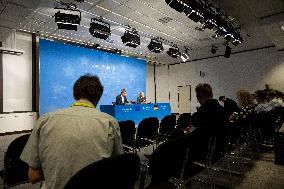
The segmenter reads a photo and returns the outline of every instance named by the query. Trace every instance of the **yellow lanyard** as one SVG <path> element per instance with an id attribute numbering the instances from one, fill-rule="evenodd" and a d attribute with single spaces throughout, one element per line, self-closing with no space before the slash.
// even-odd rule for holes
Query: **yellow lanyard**
<path id="1" fill-rule="evenodd" d="M 84 107 L 95 108 L 95 106 L 91 104 L 82 102 L 74 102 L 71 106 L 71 107 L 76 106 L 80 106 Z"/>

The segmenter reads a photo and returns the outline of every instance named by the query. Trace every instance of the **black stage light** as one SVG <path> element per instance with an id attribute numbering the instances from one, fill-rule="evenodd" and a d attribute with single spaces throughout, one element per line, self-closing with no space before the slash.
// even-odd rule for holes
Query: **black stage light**
<path id="1" fill-rule="evenodd" d="M 185 62 L 190 58 L 189 49 L 190 48 L 185 47 L 185 49 L 183 53 L 182 52 L 180 56 L 182 60 L 184 62 Z"/>
<path id="2" fill-rule="evenodd" d="M 77 31 L 77 26 L 80 25 L 81 17 L 81 12 L 78 10 L 72 10 L 64 9 L 60 9 L 60 11 L 56 12 L 54 16 L 55 18 L 55 22 L 57 23 L 58 29 L 74 30 Z M 74 14 L 69 14 L 72 13 Z"/>
<path id="3" fill-rule="evenodd" d="M 217 31 L 218 27 L 217 22 L 215 19 L 209 19 L 205 21 L 204 26 L 206 28 L 212 30 L 212 29 Z"/>
<path id="4" fill-rule="evenodd" d="M 185 5 L 184 5 L 183 1 L 179 0 L 165 0 L 166 3 L 172 8 L 179 12 L 181 12 L 185 9 Z"/>
<path id="5" fill-rule="evenodd" d="M 176 58 L 180 56 L 182 54 L 179 52 L 179 48 L 176 46 L 172 46 L 172 48 L 171 46 L 167 52 L 167 54 L 173 58 Z"/>
<path id="6" fill-rule="evenodd" d="M 126 30 L 124 34 L 121 38 L 123 43 L 127 46 L 135 48 L 139 45 L 140 45 L 140 36 L 137 31 L 133 28 L 132 30 L 128 29 Z"/>
<path id="7" fill-rule="evenodd" d="M 151 39 L 151 41 L 149 45 L 148 44 L 148 48 L 151 52 L 158 53 L 162 52 L 164 50 L 162 44 L 162 42 L 157 39 Z"/>
<path id="8" fill-rule="evenodd" d="M 89 31 L 92 36 L 98 38 L 106 40 L 111 34 L 110 25 L 109 23 L 105 22 L 100 19 L 92 18 L 91 21 Z"/>
<path id="9" fill-rule="evenodd" d="M 220 36 L 224 36 L 227 32 L 227 30 L 225 26 L 219 26 L 216 32 L 216 34 L 218 34 Z"/>
<path id="10" fill-rule="evenodd" d="M 216 53 L 218 49 L 218 47 L 214 45 L 213 44 L 211 50 L 212 54 L 216 54 Z"/>
<path id="11" fill-rule="evenodd" d="M 235 38 L 232 42 L 232 44 L 236 46 L 242 43 L 243 41 L 243 39 L 239 36 Z"/>
<path id="12" fill-rule="evenodd" d="M 198 22 L 202 20 L 203 18 L 204 20 L 204 15 L 202 11 L 200 10 L 202 9 L 196 1 L 188 1 L 185 3 L 185 7 L 184 12 L 188 18 L 189 18 L 195 22 Z"/>
<path id="13" fill-rule="evenodd" d="M 231 52 L 231 48 L 227 45 L 226 44 L 226 48 L 224 57 L 226 58 L 230 58 Z"/>
<path id="14" fill-rule="evenodd" d="M 201 11 L 200 11 L 196 9 L 197 10 L 192 10 L 191 13 L 187 15 L 188 17 L 189 18 L 195 22 L 197 23 L 198 22 L 202 19 L 204 18 L 204 17 Z"/>
<path id="15" fill-rule="evenodd" d="M 234 34 L 230 32 L 231 33 L 226 33 L 224 39 L 225 37 L 225 40 L 229 41 L 233 41 L 234 39 Z"/>
<path id="16" fill-rule="evenodd" d="M 225 38 L 227 41 L 232 43 L 232 44 L 236 46 L 242 43 L 243 40 L 238 32 L 232 32 L 225 34 Z"/>

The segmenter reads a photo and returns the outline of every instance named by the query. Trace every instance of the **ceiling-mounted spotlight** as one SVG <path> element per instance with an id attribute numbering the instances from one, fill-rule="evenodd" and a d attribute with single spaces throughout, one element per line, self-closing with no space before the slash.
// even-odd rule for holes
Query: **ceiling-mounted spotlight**
<path id="1" fill-rule="evenodd" d="M 218 27 L 217 22 L 215 19 L 209 19 L 205 21 L 204 26 L 206 28 L 212 30 L 212 29 L 217 31 Z"/>
<path id="2" fill-rule="evenodd" d="M 102 19 L 92 18 L 91 21 L 89 31 L 92 36 L 98 38 L 106 40 L 111 34 L 110 25 L 109 23 L 102 21 Z"/>
<path id="3" fill-rule="evenodd" d="M 181 56 L 182 61 L 185 62 L 190 58 L 188 54 L 184 53 L 182 53 Z"/>
<path id="4" fill-rule="evenodd" d="M 235 38 L 232 42 L 232 44 L 236 46 L 242 43 L 243 39 L 240 37 Z"/>
<path id="5" fill-rule="evenodd" d="M 167 52 L 167 53 L 170 57 L 175 58 L 179 57 L 181 54 L 179 51 L 179 49 L 176 45 L 171 47 L 170 47 L 168 51 Z"/>
<path id="6" fill-rule="evenodd" d="M 202 20 L 203 18 L 204 20 L 204 15 L 202 11 L 201 12 L 201 7 L 199 5 L 196 1 L 187 1 L 185 4 L 184 12 L 188 18 L 189 18 L 195 22 L 197 23 L 198 22 Z"/>
<path id="7" fill-rule="evenodd" d="M 182 12 L 184 10 L 185 6 L 183 2 L 184 1 L 178 0 L 165 0 L 166 3 L 172 8 L 179 12 Z"/>
<path id="8" fill-rule="evenodd" d="M 219 26 L 216 32 L 216 34 L 220 35 L 218 36 L 223 36 L 227 33 L 227 29 L 223 26 Z"/>
<path id="9" fill-rule="evenodd" d="M 214 45 L 212 45 L 211 50 L 212 54 L 216 54 L 216 53 L 218 49 L 218 47 Z"/>
<path id="10" fill-rule="evenodd" d="M 233 32 L 225 34 L 225 39 L 229 42 L 230 42 L 234 45 L 236 46 L 242 43 L 243 39 L 241 38 L 239 33 Z"/>
<path id="11" fill-rule="evenodd" d="M 226 58 L 230 58 L 231 53 L 231 49 L 228 44 L 226 44 L 226 48 L 224 57 Z"/>
<path id="12" fill-rule="evenodd" d="M 234 34 L 232 33 L 229 33 L 225 34 L 225 38 L 224 36 L 225 40 L 230 41 L 234 40 Z"/>
<path id="13" fill-rule="evenodd" d="M 81 17 L 81 13 L 78 9 L 77 11 L 76 5 L 71 4 L 71 5 L 66 6 L 65 8 L 60 8 L 56 7 L 53 9 L 59 9 L 59 11 L 55 13 L 54 17 L 58 27 L 58 29 L 74 30 L 77 31 L 77 26 L 80 25 Z"/>
<path id="14" fill-rule="evenodd" d="M 135 48 L 139 45 L 140 45 L 140 36 L 137 31 L 133 28 L 131 29 L 126 29 L 125 33 L 124 34 L 121 38 L 123 43 L 127 46 Z"/>
<path id="15" fill-rule="evenodd" d="M 199 10 L 195 9 L 197 10 L 191 10 L 191 12 L 190 13 L 186 13 L 189 19 L 190 18 L 192 20 L 197 23 L 198 22 L 202 19 L 204 19 L 203 13 Z"/>
<path id="16" fill-rule="evenodd" d="M 185 51 L 180 55 L 182 56 L 180 56 L 183 62 L 185 62 L 190 58 L 189 54 L 189 50 L 186 46 L 185 49 Z"/>
<path id="17" fill-rule="evenodd" d="M 156 39 L 151 39 L 151 41 L 149 45 L 148 44 L 148 48 L 151 52 L 158 53 L 162 52 L 164 50 L 162 44 L 162 42 L 160 40 Z"/>

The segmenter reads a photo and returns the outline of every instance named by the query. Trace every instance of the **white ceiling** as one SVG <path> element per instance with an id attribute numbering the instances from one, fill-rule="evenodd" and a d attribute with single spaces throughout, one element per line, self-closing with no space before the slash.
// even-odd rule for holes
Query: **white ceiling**
<path id="1" fill-rule="evenodd" d="M 0 28 L 12 28 L 32 32 L 38 32 L 44 37 L 51 37 L 68 41 L 74 41 L 82 43 L 99 44 L 102 46 L 120 49 L 126 54 L 139 57 L 143 57 L 163 63 L 169 63 L 180 62 L 180 59 L 173 59 L 166 54 L 169 43 L 164 43 L 165 50 L 159 54 L 154 54 L 149 51 L 147 47 L 150 41 L 151 37 L 161 37 L 181 47 L 186 46 L 192 48 L 191 59 L 195 59 L 212 55 L 210 51 L 212 45 L 215 44 L 220 47 L 217 54 L 224 54 L 223 48 L 224 38 L 212 39 L 214 32 L 207 30 L 201 32 L 194 29 L 201 25 L 196 23 L 186 17 L 185 14 L 179 13 L 167 5 L 164 0 L 86 0 L 82 3 L 76 3 L 78 7 L 82 12 L 82 21 L 77 31 L 58 30 L 53 17 L 55 13 L 54 7 L 57 0 L 0 0 Z M 222 9 L 225 13 L 234 17 L 241 26 L 244 40 L 243 44 L 233 49 L 233 51 L 238 51 L 264 47 L 275 44 L 275 37 L 271 40 L 273 30 L 265 29 L 261 20 L 270 15 L 284 11 L 284 0 L 214 0 L 213 2 Z M 94 38 L 89 33 L 88 29 L 91 17 L 103 16 L 111 25 L 112 33 L 110 39 L 106 41 Z M 125 47 L 121 41 L 120 37 L 124 34 L 125 24 L 135 28 L 140 32 L 141 38 L 141 45 L 135 49 L 130 47 Z M 163 24 L 158 20 L 167 17 L 172 19 L 169 23 Z M 60 0 L 64 2 L 73 2 L 73 0 Z"/>

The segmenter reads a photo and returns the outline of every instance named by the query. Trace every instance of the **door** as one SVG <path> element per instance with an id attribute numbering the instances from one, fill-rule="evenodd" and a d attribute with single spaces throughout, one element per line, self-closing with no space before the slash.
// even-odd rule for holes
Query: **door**
<path id="1" fill-rule="evenodd" d="M 178 106 L 179 114 L 186 113 L 191 113 L 191 87 L 190 85 L 187 85 L 183 86 L 178 86 Z"/>

